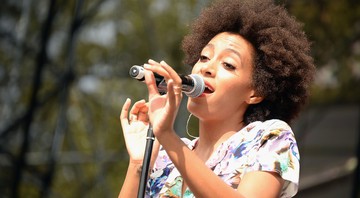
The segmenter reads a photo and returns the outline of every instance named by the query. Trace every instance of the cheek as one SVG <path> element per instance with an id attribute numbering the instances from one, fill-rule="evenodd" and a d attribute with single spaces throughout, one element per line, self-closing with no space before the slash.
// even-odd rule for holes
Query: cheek
<path id="1" fill-rule="evenodd" d="M 202 67 L 198 66 L 197 67 L 198 63 L 196 63 L 192 68 L 192 69 L 191 73 L 194 74 L 200 73 L 200 68 Z"/>
<path id="2" fill-rule="evenodd" d="M 248 82 L 245 82 L 241 80 L 236 80 L 232 81 L 224 81 L 224 83 L 222 83 L 221 89 L 223 93 L 220 94 L 224 97 L 221 98 L 226 101 L 233 102 L 233 104 L 239 103 L 240 104 L 247 100 L 248 98 L 249 97 L 250 97 L 252 90 L 248 84 Z"/>

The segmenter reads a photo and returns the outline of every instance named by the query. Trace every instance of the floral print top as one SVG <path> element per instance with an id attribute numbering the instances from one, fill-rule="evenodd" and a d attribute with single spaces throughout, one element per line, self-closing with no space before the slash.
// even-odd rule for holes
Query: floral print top
<path id="1" fill-rule="evenodd" d="M 280 197 L 292 197 L 297 193 L 299 177 L 299 153 L 296 141 L 293 132 L 288 124 L 280 120 L 273 119 L 263 122 L 258 121 L 251 123 L 233 135 L 219 146 L 205 164 L 227 184 L 236 190 L 242 178 L 247 172 L 256 171 L 262 171 L 277 172 L 285 181 Z M 183 197 L 188 198 L 195 197 L 188 187 L 182 196 L 181 192 L 183 180 L 179 172 L 173 164 L 167 154 L 165 150 L 161 149 L 151 173 L 147 184 L 146 197 L 177 198 Z M 193 149 L 198 139 L 191 140 L 183 139 L 190 149 Z"/>

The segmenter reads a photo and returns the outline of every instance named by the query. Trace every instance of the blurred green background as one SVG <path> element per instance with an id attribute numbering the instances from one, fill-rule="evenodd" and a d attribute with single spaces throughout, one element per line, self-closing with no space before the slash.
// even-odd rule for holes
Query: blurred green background
<path id="1" fill-rule="evenodd" d="M 182 63 L 183 54 L 180 49 L 182 37 L 189 31 L 189 24 L 196 18 L 203 7 L 209 4 L 209 0 L 37 0 L 1 0 L 0 12 L 0 197 L 116 197 L 121 187 L 126 171 L 128 159 L 118 117 L 123 103 L 127 97 L 137 100 L 147 97 L 145 85 L 128 77 L 130 66 L 143 64 L 150 58 L 158 61 L 164 60 L 171 65 L 180 73 L 188 73 L 190 69 Z M 304 29 L 313 43 L 313 54 L 318 71 L 310 102 L 293 127 L 300 146 L 302 165 L 299 197 L 359 197 L 359 167 L 358 163 L 360 120 L 360 0 L 279 0 L 275 3 L 284 4 L 295 17 L 304 23 Z M 183 104 L 176 125 L 179 135 L 186 136 L 185 127 L 188 112 Z M 196 136 L 196 119 L 191 119 L 189 131 Z"/>

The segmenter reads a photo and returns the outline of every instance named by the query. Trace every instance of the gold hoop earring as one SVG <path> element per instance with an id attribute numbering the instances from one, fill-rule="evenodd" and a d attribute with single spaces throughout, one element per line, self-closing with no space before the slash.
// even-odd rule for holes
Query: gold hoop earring
<path id="1" fill-rule="evenodd" d="M 189 122 L 192 116 L 191 112 L 187 120 L 186 125 L 186 132 L 189 137 L 193 138 L 197 138 L 197 137 L 190 134 L 188 128 Z"/>

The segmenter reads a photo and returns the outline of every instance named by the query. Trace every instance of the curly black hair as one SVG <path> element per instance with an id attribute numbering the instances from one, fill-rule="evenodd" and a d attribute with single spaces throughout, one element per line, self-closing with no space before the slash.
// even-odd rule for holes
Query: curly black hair
<path id="1" fill-rule="evenodd" d="M 302 24 L 289 14 L 284 6 L 275 4 L 269 0 L 220 0 L 214 2 L 211 6 L 203 10 L 199 17 L 192 25 L 192 30 L 184 39 L 182 43 L 182 48 L 185 54 L 185 63 L 193 66 L 198 60 L 202 49 L 213 37 L 222 32 L 229 32 L 239 34 L 251 43 L 255 49 L 252 81 L 252 85 L 258 94 L 265 98 L 261 103 L 249 106 L 244 115 L 244 123 L 247 124 L 254 121 L 264 121 L 268 119 L 280 119 L 289 123 L 298 115 L 301 109 L 307 101 L 309 94 L 309 90 L 315 71 L 315 67 L 310 52 L 311 43 L 306 36 L 302 29 Z"/>

